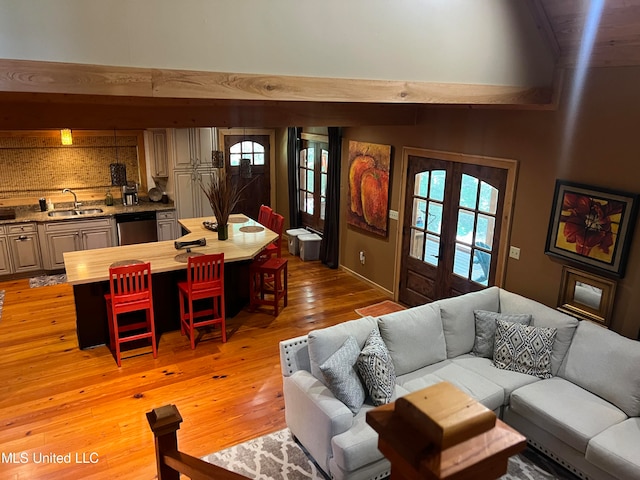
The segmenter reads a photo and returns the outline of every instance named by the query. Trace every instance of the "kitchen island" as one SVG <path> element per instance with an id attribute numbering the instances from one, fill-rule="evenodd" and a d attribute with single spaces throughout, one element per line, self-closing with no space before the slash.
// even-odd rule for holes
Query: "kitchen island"
<path id="1" fill-rule="evenodd" d="M 173 241 L 158 242 L 128 245 L 85 251 L 65 252 L 64 258 L 67 281 L 73 286 L 79 347 L 82 349 L 105 344 L 108 338 L 108 327 L 104 294 L 109 292 L 109 266 L 115 263 L 125 263 L 132 260 L 151 263 L 155 320 L 158 332 L 169 331 L 179 328 L 179 311 L 177 282 L 186 279 L 187 255 L 186 249 L 177 250 Z M 218 241 L 217 233 L 204 227 L 203 221 L 211 221 L 212 217 L 185 219 L 178 219 L 179 223 L 188 233 L 177 240 L 184 243 L 205 238 L 207 245 L 189 247 L 192 252 L 205 254 L 222 252 L 225 256 L 225 302 L 227 306 L 227 316 L 232 317 L 247 303 L 249 292 L 249 279 L 248 270 L 250 262 L 263 248 L 277 238 L 277 234 L 263 227 L 253 220 L 243 215 L 236 214 L 230 216 L 228 240 Z"/>

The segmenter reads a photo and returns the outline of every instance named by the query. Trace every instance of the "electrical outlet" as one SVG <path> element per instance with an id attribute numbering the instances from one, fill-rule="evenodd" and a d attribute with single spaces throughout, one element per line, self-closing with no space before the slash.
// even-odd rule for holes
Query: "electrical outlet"
<path id="1" fill-rule="evenodd" d="M 519 260 L 520 256 L 520 248 L 513 246 L 511 246 L 510 249 L 509 253 L 509 257 L 514 259 Z"/>
<path id="2" fill-rule="evenodd" d="M 393 210 L 389 210 L 389 218 L 394 220 L 398 220 L 399 216 L 398 211 Z"/>
<path id="3" fill-rule="evenodd" d="M 365 255 L 364 251 L 360 251 L 359 256 L 360 262 L 363 266 L 365 263 Z"/>

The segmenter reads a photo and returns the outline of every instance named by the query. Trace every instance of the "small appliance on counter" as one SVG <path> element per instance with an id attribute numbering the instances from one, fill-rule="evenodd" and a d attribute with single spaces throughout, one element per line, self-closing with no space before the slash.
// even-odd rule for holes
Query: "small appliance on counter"
<path id="1" fill-rule="evenodd" d="M 137 184 L 130 182 L 126 185 L 122 186 L 122 195 L 123 205 L 128 206 L 138 205 L 138 189 Z"/>
<path id="2" fill-rule="evenodd" d="M 15 208 L 1 207 L 0 208 L 0 220 L 12 220 L 16 218 L 16 215 Z"/>

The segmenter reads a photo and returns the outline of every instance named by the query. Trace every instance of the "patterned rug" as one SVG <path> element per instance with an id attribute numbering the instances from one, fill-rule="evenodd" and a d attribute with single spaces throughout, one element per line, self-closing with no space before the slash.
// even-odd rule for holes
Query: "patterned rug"
<path id="1" fill-rule="evenodd" d="M 355 312 L 362 317 L 367 316 L 378 317 L 387 314 L 406 309 L 405 307 L 394 302 L 389 300 L 386 300 L 381 302 L 371 305 L 357 309 L 355 309 Z"/>
<path id="2" fill-rule="evenodd" d="M 62 283 L 66 283 L 67 279 L 65 274 L 59 274 L 55 275 L 47 275 L 29 278 L 29 284 L 30 288 L 33 288 L 45 286 L 56 285 Z"/>
<path id="3" fill-rule="evenodd" d="M 2 317 L 2 312 L 4 300 L 5 295 L 5 291 L 4 290 L 0 290 L 0 320 Z"/>
<path id="4" fill-rule="evenodd" d="M 253 479 L 262 480 L 328 480 L 323 472 L 310 458 L 302 447 L 293 440 L 288 429 L 278 431 L 203 457 L 205 461 L 222 467 Z M 509 459 L 508 472 L 500 480 L 573 480 L 577 478 L 550 460 L 528 447 L 524 452 Z"/>

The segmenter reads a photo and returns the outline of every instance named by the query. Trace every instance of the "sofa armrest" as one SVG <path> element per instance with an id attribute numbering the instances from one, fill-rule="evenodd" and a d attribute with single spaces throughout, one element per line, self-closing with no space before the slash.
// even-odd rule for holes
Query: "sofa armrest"
<path id="1" fill-rule="evenodd" d="M 279 343 L 280 353 L 280 359 L 282 375 L 286 377 L 299 370 L 311 371 L 309 354 L 308 349 L 308 339 L 306 335 L 284 340 Z"/>
<path id="2" fill-rule="evenodd" d="M 285 417 L 286 423 L 292 433 L 309 452 L 327 474 L 329 471 L 329 461 L 332 456 L 331 445 L 331 439 L 336 435 L 346 432 L 353 424 L 353 414 L 346 405 L 334 397 L 330 390 L 309 372 L 304 370 L 300 370 L 283 378 L 283 388 L 285 404 Z"/>

